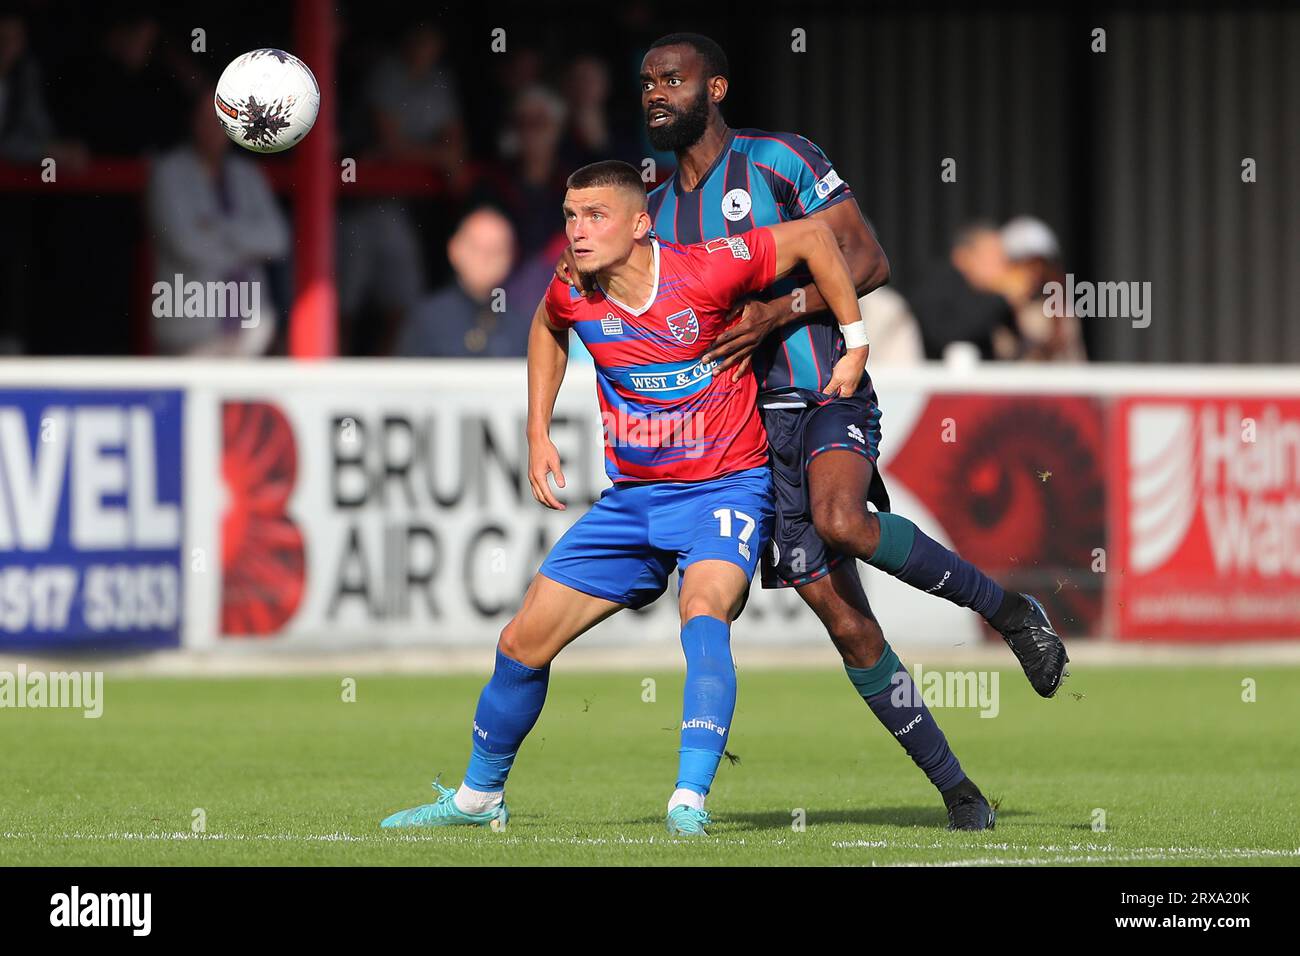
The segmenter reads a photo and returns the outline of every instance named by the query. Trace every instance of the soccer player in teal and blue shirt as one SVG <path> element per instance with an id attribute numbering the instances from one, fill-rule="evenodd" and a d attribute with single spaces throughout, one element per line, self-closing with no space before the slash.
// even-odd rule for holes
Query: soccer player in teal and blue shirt
<path id="1" fill-rule="evenodd" d="M 1039 695 L 1055 695 L 1068 659 L 1063 645 L 1035 598 L 1008 591 L 889 509 L 888 495 L 875 466 L 880 435 L 880 412 L 868 374 L 849 391 L 831 384 L 832 371 L 847 350 L 844 334 L 805 275 L 792 275 L 746 304 L 738 322 L 720 336 L 708 356 L 737 377 L 752 363 L 768 438 L 776 500 L 772 547 L 764 557 L 764 587 L 792 587 L 817 614 L 843 658 L 848 677 L 880 722 L 895 736 L 941 794 L 953 829 L 992 829 L 995 815 L 978 788 L 969 780 L 874 619 L 855 567 L 858 558 L 917 588 L 978 612 L 1005 638 Z M 805 219 L 825 222 L 834 232 L 861 295 L 888 281 L 888 264 L 849 187 L 819 147 L 798 134 L 728 128 L 718 108 L 729 88 L 727 57 L 715 42 L 698 34 L 678 33 L 656 40 L 642 61 L 641 102 L 651 145 L 676 154 L 676 173 L 650 193 L 649 208 L 656 234 L 667 240 L 689 243 L 735 235 L 759 226 Z M 581 289 L 581 277 L 563 261 L 556 270 Z"/>

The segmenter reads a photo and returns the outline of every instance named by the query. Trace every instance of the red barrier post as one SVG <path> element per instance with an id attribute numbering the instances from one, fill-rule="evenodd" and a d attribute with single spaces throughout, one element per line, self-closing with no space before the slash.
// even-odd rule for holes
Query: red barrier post
<path id="1" fill-rule="evenodd" d="M 332 357 L 337 351 L 337 295 L 334 268 L 336 165 L 334 11 L 330 0 L 295 0 L 296 55 L 310 67 L 319 83 L 321 98 L 319 114 L 312 132 L 294 149 L 296 187 L 294 191 L 295 279 L 296 297 L 291 310 L 288 343 L 289 354 L 296 358 Z"/>

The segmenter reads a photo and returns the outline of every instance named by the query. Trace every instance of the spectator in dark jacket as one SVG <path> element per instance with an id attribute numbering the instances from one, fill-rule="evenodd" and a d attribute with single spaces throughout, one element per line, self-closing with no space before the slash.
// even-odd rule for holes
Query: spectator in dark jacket
<path id="1" fill-rule="evenodd" d="M 1013 310 L 1026 297 L 1015 285 L 1017 278 L 1010 272 L 997 227 L 991 223 L 977 222 L 962 228 L 956 235 L 948 259 L 932 268 L 915 289 L 909 300 L 920 325 L 926 358 L 941 359 L 949 345 L 958 342 L 972 343 L 978 350 L 985 360 L 995 358 L 995 338 L 1015 337 Z"/>
<path id="2" fill-rule="evenodd" d="M 402 331 L 397 354 L 410 357 L 522 357 L 526 352 L 528 322 L 515 322 L 508 311 L 503 287 L 514 260 L 515 234 L 508 220 L 493 208 L 479 208 L 464 219 L 448 243 L 447 251 L 456 279 L 415 306 Z"/>

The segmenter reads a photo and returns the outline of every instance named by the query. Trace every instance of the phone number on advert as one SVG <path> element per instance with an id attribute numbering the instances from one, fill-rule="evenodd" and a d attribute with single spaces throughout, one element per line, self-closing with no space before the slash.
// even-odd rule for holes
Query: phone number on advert
<path id="1" fill-rule="evenodd" d="M 120 631 L 134 629 L 175 627 L 179 618 L 179 582 L 176 566 L 168 564 L 104 564 L 85 567 L 83 576 L 79 568 L 66 565 L 42 565 L 31 568 L 10 567 L 0 571 L 0 632 L 58 632 L 68 627 L 74 604 L 79 603 L 85 627 L 93 631 Z"/>

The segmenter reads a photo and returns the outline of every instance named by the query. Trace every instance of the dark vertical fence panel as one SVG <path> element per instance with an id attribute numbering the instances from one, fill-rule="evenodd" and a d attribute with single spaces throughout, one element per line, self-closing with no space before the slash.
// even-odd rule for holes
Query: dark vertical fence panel
<path id="1" fill-rule="evenodd" d="M 802 133 L 822 145 L 857 192 L 891 257 L 897 285 L 906 293 L 960 223 L 976 216 L 1038 215 L 1058 230 L 1070 267 L 1081 280 L 1152 282 L 1152 327 L 1138 330 L 1122 319 L 1093 319 L 1097 358 L 1138 361 L 1300 361 L 1300 13 L 1114 13 L 1092 22 L 1060 16 L 888 12 L 870 17 L 851 12 L 806 16 L 809 54 L 786 58 L 763 76 L 770 87 L 758 102 L 771 105 L 774 113 L 752 121 Z M 1080 57 L 1094 24 L 1108 29 L 1108 52 Z M 1258 163 L 1258 183 L 1241 182 L 1241 161 L 1249 155 Z M 939 181 L 944 157 L 957 159 L 958 182 Z"/>

